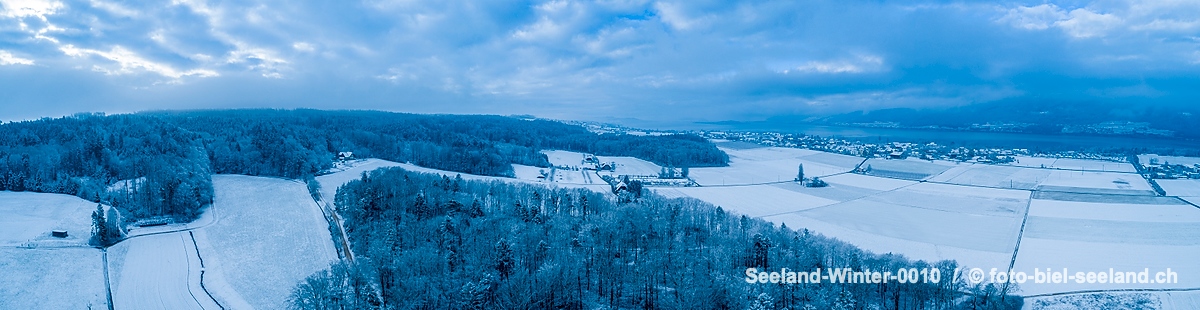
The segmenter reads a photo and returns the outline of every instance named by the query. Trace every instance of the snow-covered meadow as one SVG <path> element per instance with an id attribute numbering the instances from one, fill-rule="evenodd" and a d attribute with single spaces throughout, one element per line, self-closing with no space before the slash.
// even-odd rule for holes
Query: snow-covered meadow
<path id="1" fill-rule="evenodd" d="M 106 309 L 106 298 L 101 251 L 93 248 L 78 247 L 70 248 L 44 248 L 30 249 L 0 246 L 0 305 L 0 309 Z"/>
<path id="2" fill-rule="evenodd" d="M 311 274 L 328 267 L 330 263 L 338 259 L 330 233 L 321 211 L 302 182 L 282 179 L 233 175 L 218 175 L 213 177 L 218 221 L 204 229 L 213 251 L 205 256 L 215 256 L 220 263 L 208 268 L 213 272 L 219 272 L 233 289 L 253 307 L 263 309 L 286 308 L 287 299 L 295 285 Z"/>
<path id="3" fill-rule="evenodd" d="M 1200 197 L 1200 179 L 1164 179 L 1155 181 L 1165 191 L 1167 195 L 1185 197 Z"/>
<path id="4" fill-rule="evenodd" d="M 1054 158 L 1021 156 L 1015 156 L 1016 161 L 1008 165 L 1020 167 L 1072 170 L 1103 171 L 1114 172 L 1137 173 L 1136 169 L 1132 164 L 1124 162 L 1116 162 L 1100 160 L 1079 159 L 1067 158 Z"/>
<path id="5" fill-rule="evenodd" d="M 0 246 L 36 245 L 41 246 L 86 246 L 91 234 L 91 213 L 96 210 L 97 204 L 71 195 L 41 193 L 0 191 Z M 52 230 L 65 230 L 69 233 L 66 238 L 51 237 Z"/>
<path id="6" fill-rule="evenodd" d="M 858 157 L 793 148 L 763 147 L 759 148 L 720 148 L 730 156 L 729 167 L 690 168 L 690 177 L 701 186 L 757 184 L 790 181 L 797 176 L 801 163 L 804 167 L 805 177 L 825 177 L 851 171 L 864 160 Z"/>
<path id="7" fill-rule="evenodd" d="M 744 186 L 727 185 L 763 183 L 776 174 L 791 173 L 802 159 L 830 153 L 772 148 L 721 148 L 732 156 L 730 168 L 692 168 L 692 175 L 702 187 L 686 188 L 658 188 L 654 190 L 670 197 L 693 197 L 734 211 L 845 240 L 870 251 L 894 253 L 925 260 L 953 259 L 968 267 L 1008 269 L 1016 252 L 1015 270 L 1050 267 L 1100 271 L 1110 268 L 1171 268 L 1182 276 L 1179 283 L 1155 285 L 1075 284 L 1023 285 L 1018 293 L 1022 295 L 1119 288 L 1171 288 L 1200 287 L 1200 267 L 1193 262 L 1200 252 L 1200 209 L 1171 197 L 1156 197 L 1149 184 L 1127 163 L 1074 159 L 1022 158 L 1022 163 L 1010 165 L 872 159 L 865 162 L 873 170 L 898 171 L 901 176 L 836 173 L 822 178 L 831 185 L 824 188 L 807 188 L 793 182 Z M 1167 191 L 1191 196 L 1196 191 L 1189 180 L 1164 184 Z M 805 161 L 805 170 L 811 175 L 812 168 L 835 168 Z M 906 175 L 925 175 L 923 182 L 904 180 Z"/>
<path id="8" fill-rule="evenodd" d="M 102 252 L 87 245 L 91 230 L 91 215 L 97 204 L 73 196 L 57 194 L 0 191 L 0 309 L 72 309 L 103 308 L 107 305 L 103 271 Z M 68 238 L 51 237 L 51 230 L 68 230 Z"/>

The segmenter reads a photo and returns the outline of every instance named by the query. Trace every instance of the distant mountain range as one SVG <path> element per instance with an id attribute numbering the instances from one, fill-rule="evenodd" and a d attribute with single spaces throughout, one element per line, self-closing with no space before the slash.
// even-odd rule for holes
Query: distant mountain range
<path id="1" fill-rule="evenodd" d="M 1200 139 L 1200 106 L 1126 105 L 1112 103 L 1001 101 L 938 109 L 923 109 L 899 108 L 869 111 L 862 111 L 826 116 L 781 116 L 768 119 L 766 123 L 803 123 L 860 127 L 916 128 L 976 131 L 993 131 L 1050 134 L 1075 134 L 1170 137 L 1189 139 Z"/>

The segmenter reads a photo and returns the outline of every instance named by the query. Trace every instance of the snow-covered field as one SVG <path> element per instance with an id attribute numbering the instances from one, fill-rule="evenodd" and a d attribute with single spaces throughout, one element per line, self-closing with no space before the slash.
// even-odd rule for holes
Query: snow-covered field
<path id="1" fill-rule="evenodd" d="M 1077 159 L 1063 158 L 1052 158 L 1021 156 L 1015 156 L 1016 162 L 1009 164 L 1013 166 L 1037 168 L 1043 168 L 1069 170 L 1086 170 L 1097 171 L 1120 172 L 1135 173 L 1136 169 L 1132 164 L 1123 162 L 1117 162 L 1098 160 Z"/>
<path id="2" fill-rule="evenodd" d="M 71 195 L 23 192 L 0 191 L 0 246 L 15 246 L 31 243 L 41 246 L 86 246 L 91 233 L 91 214 L 96 208 L 96 204 Z M 56 238 L 51 236 L 51 231 L 59 229 L 68 230 L 68 238 Z"/>
<path id="3" fill-rule="evenodd" d="M 1044 200 L 1036 199 L 1031 202 L 1029 216 L 1014 270 L 1032 273 L 1035 268 L 1068 268 L 1071 272 L 1108 271 L 1110 267 L 1117 271 L 1142 271 L 1148 267 L 1152 273 L 1169 269 L 1179 274 L 1179 283 L 1160 284 L 1070 283 L 1056 284 L 1041 284 L 1027 283 L 1022 286 L 1022 294 L 1035 294 L 1082 290 L 1142 288 L 1200 288 L 1200 266 L 1194 262 L 1200 254 L 1200 209 L 1185 204 L 1114 204 Z"/>
<path id="4" fill-rule="evenodd" d="M 801 149 L 772 147 L 763 147 L 759 148 L 741 149 L 720 148 L 730 156 L 730 166 L 724 167 L 690 168 L 690 177 L 699 184 L 704 186 L 719 185 L 735 185 L 756 184 L 787 181 L 793 180 L 797 176 L 799 165 L 804 164 L 805 177 L 822 177 L 851 171 L 858 164 L 864 159 L 856 157 Z"/>
<path id="5" fill-rule="evenodd" d="M 540 152 L 547 155 L 548 161 L 555 166 L 578 167 L 583 167 L 583 153 L 577 152 L 557 150 L 544 150 Z"/>
<path id="6" fill-rule="evenodd" d="M 597 156 L 597 159 L 602 162 L 615 162 L 616 164 L 615 170 L 610 173 L 614 175 L 647 175 L 658 176 L 662 169 L 663 168 L 651 162 L 633 157 L 615 156 Z"/>
<path id="7" fill-rule="evenodd" d="M 543 174 L 541 173 L 549 173 L 551 169 L 549 168 L 543 168 L 531 166 L 515 164 L 512 164 L 513 169 L 514 173 L 514 177 L 518 179 L 532 181 L 543 181 L 544 179 L 537 178 Z"/>
<path id="8" fill-rule="evenodd" d="M 842 185 L 875 190 L 880 191 L 889 191 L 918 183 L 914 181 L 869 176 L 858 174 L 847 173 L 827 177 L 821 179 L 832 185 Z"/>
<path id="9" fill-rule="evenodd" d="M 1033 189 L 1041 182 L 1049 177 L 1053 170 L 984 164 L 961 163 L 936 176 L 929 178 L 928 181 L 1001 188 L 1024 189 L 1028 190 Z"/>
<path id="10" fill-rule="evenodd" d="M 46 248 L 28 249 L 0 246 L 0 309 L 90 309 L 105 309 L 107 305 L 101 251 L 91 248 Z"/>
<path id="11" fill-rule="evenodd" d="M 1030 204 L 1029 217 L 1036 217 L 1116 221 L 1158 222 L 1200 222 L 1200 209 L 1183 203 L 1167 204 L 1097 203 L 1035 199 Z"/>
<path id="12" fill-rule="evenodd" d="M 1079 171 L 1055 170 L 1039 184 L 1038 189 L 1050 191 L 1060 191 L 1086 193 L 1117 194 L 1148 195 L 1156 195 L 1147 181 L 1138 174 L 1124 173 Z"/>
<path id="13" fill-rule="evenodd" d="M 218 270 L 231 287 L 253 307 L 261 309 L 285 309 L 287 298 L 296 284 L 313 273 L 328 267 L 330 263 L 338 259 L 326 221 L 302 182 L 281 179 L 232 175 L 215 175 L 213 180 L 218 221 L 204 229 L 213 251 L 205 256 L 215 256 L 219 261 Z"/>
<path id="14" fill-rule="evenodd" d="M 978 188 L 967 188 L 958 186 L 922 183 L 892 191 L 883 192 L 865 198 L 801 212 L 797 214 L 821 221 L 873 234 L 912 241 L 999 253 L 1011 252 L 1019 232 L 1021 216 L 1028 197 L 1028 192 Z"/>
<path id="15" fill-rule="evenodd" d="M 1200 180 L 1194 179 L 1186 179 L 1172 180 L 1165 179 L 1156 181 L 1163 189 L 1167 195 L 1186 197 L 1200 197 Z"/>
<path id="16" fill-rule="evenodd" d="M 199 279 L 201 267 L 199 255 L 188 232 L 176 232 L 129 239 L 114 246 L 109 256 L 114 309 L 208 309 L 219 308 L 215 301 L 205 293 L 199 284 Z"/>
<path id="17" fill-rule="evenodd" d="M 86 245 L 91 233 L 91 212 L 95 210 L 96 204 L 73 196 L 58 194 L 2 191 L 0 195 L 0 309 L 86 309 L 90 306 L 95 309 L 106 308 L 107 302 L 103 275 L 102 252 Z M 67 238 L 51 237 L 51 230 L 66 229 L 69 234 Z"/>
<path id="18" fill-rule="evenodd" d="M 814 196 L 769 185 L 752 185 L 750 186 L 703 187 L 679 187 L 655 189 L 660 192 L 675 191 L 665 195 L 674 197 L 685 196 L 696 198 L 744 214 L 756 217 L 804 210 L 837 203 L 837 201 Z"/>
<path id="19" fill-rule="evenodd" d="M 791 182 L 764 185 L 722 186 L 717 185 L 762 183 L 775 174 L 790 173 L 801 159 L 821 154 L 812 151 L 769 148 L 723 149 L 731 155 L 731 168 L 692 168 L 692 175 L 703 187 L 654 189 L 668 197 L 693 197 L 745 214 L 838 238 L 874 252 L 889 252 L 926 260 L 955 259 L 963 266 L 1007 269 L 1013 257 L 1027 209 L 1029 214 L 1016 263 L 1016 270 L 1053 267 L 1058 268 L 1107 270 L 1111 268 L 1170 268 L 1182 275 L 1193 275 L 1190 281 L 1150 287 L 1200 287 L 1200 267 L 1191 261 L 1200 256 L 1200 209 L 1166 197 L 1154 197 L 1149 184 L 1125 164 L 1098 161 L 1027 158 L 1023 163 L 1032 167 L 922 161 L 870 160 L 873 169 L 885 168 L 913 174 L 932 174 L 928 183 L 848 173 L 823 177 L 831 186 L 824 188 L 807 188 Z M 1042 285 L 1025 284 L 1019 294 L 1035 294 L 1090 289 L 1147 287 L 1109 284 L 1103 286 L 1070 284 Z M 805 162 L 806 172 L 812 175 L 810 167 L 819 167 L 823 164 Z M 1052 192 L 1030 192 L 1036 188 Z M 1175 188 L 1176 193 L 1190 190 Z"/>
<path id="20" fill-rule="evenodd" d="M 917 180 L 922 180 L 941 173 L 953 167 L 955 164 L 942 161 L 929 161 L 912 158 L 899 160 L 894 160 L 877 158 L 873 158 L 866 161 L 862 167 L 869 169 L 868 174 L 897 178 Z"/>

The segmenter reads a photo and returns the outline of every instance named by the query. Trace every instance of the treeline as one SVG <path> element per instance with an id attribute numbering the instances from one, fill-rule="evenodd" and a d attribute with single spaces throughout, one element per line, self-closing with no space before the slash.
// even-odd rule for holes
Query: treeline
<path id="1" fill-rule="evenodd" d="M 605 195 L 584 189 L 566 189 L 498 182 L 471 181 L 392 168 L 364 173 L 362 180 L 350 182 L 339 189 L 334 202 L 344 218 L 356 261 L 336 263 L 331 269 L 313 275 L 297 286 L 292 296 L 294 309 L 538 309 L 655 308 L 687 309 L 941 309 L 980 304 L 979 309 L 996 309 L 1000 299 L 995 287 L 978 290 L 978 298 L 964 298 L 962 283 L 952 283 L 955 262 L 911 261 L 899 256 L 870 254 L 844 242 L 731 213 L 697 200 L 664 198 L 648 193 L 636 201 L 617 204 Z M 939 284 L 831 284 L 826 280 L 819 284 L 747 284 L 746 269 L 751 267 L 766 271 L 847 268 L 876 271 L 936 268 L 943 275 Z"/>
<path id="2" fill-rule="evenodd" d="M 200 208 L 212 201 L 211 173 L 238 174 L 300 178 L 311 176 L 331 167 L 338 152 L 351 152 L 358 158 L 374 157 L 438 169 L 490 176 L 513 176 L 512 164 L 549 167 L 542 149 L 561 149 L 612 155 L 636 156 L 674 167 L 727 165 L 727 157 L 712 144 L 691 134 L 656 137 L 593 134 L 582 127 L 557 122 L 482 115 L 421 115 L 365 111 L 267 110 L 153 112 L 111 116 L 84 114 L 61 118 L 0 124 L 0 190 L 51 192 L 70 194 L 94 201 L 106 201 L 121 209 L 129 220 L 163 215 L 189 220 L 197 216 Z"/>
<path id="3" fill-rule="evenodd" d="M 25 122 L 12 122 L 0 125 L 0 190 L 72 194 L 93 201 L 105 201 L 121 209 L 129 217 L 135 218 L 162 215 L 175 215 L 188 218 L 194 217 L 201 206 L 211 203 L 213 194 L 210 177 L 210 165 L 196 134 L 157 119 L 133 115 L 104 116 L 94 115 L 78 115 L 73 117 Z"/>
<path id="4" fill-rule="evenodd" d="M 297 177 L 315 173 L 328 166 L 337 152 L 348 151 L 361 158 L 370 157 L 414 164 L 437 169 L 493 176 L 513 176 L 511 164 L 550 167 L 546 157 L 540 150 L 558 149 L 614 156 L 635 156 L 666 166 L 683 167 L 726 166 L 729 158 L 711 143 L 696 135 L 640 136 L 611 134 L 597 135 L 581 127 L 558 122 L 486 115 L 420 115 L 365 111 L 269 110 L 158 112 L 152 114 L 202 136 L 216 172 Z"/>

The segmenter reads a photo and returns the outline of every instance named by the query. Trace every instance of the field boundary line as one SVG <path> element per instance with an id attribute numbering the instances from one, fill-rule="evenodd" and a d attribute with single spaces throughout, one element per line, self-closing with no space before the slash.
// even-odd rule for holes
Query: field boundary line
<path id="1" fill-rule="evenodd" d="M 206 271 L 203 258 L 200 253 L 199 248 L 192 231 L 188 231 L 189 236 L 192 240 L 193 246 L 195 250 L 201 266 L 199 283 L 202 289 L 214 303 L 218 305 L 218 307 L 224 310 L 225 308 L 207 289 L 204 284 L 204 275 Z"/>
<path id="2" fill-rule="evenodd" d="M 109 271 L 107 253 L 107 248 L 101 248 L 103 264 L 104 264 L 103 268 L 105 283 L 105 287 L 107 296 L 108 310 L 114 310 L 113 300 L 112 296 L 112 292 L 109 277 Z"/>
<path id="3" fill-rule="evenodd" d="M 1010 262 L 1007 272 L 1011 273 L 1015 266 L 1015 262 L 1018 256 L 1019 249 L 1023 238 L 1023 234 L 1026 226 L 1033 199 L 1034 192 L 1031 192 L 1026 205 L 1023 215 L 1023 217 Z M 1002 291 L 1006 294 L 1009 288 L 1009 282 L 1006 282 Z"/>
<path id="4" fill-rule="evenodd" d="M 185 275 L 185 285 L 189 294 L 193 299 L 197 306 L 203 309 L 204 307 L 195 295 L 191 288 L 190 283 L 191 268 L 190 253 L 187 253 L 186 248 L 186 240 L 184 240 L 184 236 L 180 233 L 181 242 L 184 243 L 184 252 L 186 265 L 187 267 Z"/>

